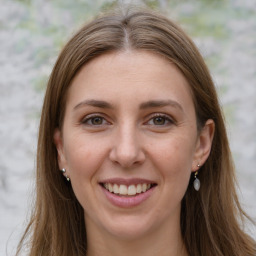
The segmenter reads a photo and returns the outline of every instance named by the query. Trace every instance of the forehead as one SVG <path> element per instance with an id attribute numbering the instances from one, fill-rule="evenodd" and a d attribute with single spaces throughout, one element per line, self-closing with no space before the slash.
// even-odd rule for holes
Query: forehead
<path id="1" fill-rule="evenodd" d="M 175 65 L 161 56 L 147 51 L 124 51 L 105 54 L 94 59 L 82 67 L 82 68 L 75 77 L 72 82 L 68 92 L 68 103 L 74 104 L 79 101 L 86 99 L 102 99 L 107 101 L 122 102 L 136 99 L 139 101 L 161 99 L 167 100 L 171 98 L 178 100 L 183 104 L 188 103 L 193 105 L 192 96 L 189 85 L 185 78 Z"/>

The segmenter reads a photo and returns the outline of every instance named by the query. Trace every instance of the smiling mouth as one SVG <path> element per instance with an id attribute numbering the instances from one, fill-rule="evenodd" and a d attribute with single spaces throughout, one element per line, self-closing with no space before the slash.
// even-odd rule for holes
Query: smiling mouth
<path id="1" fill-rule="evenodd" d="M 108 191 L 114 194 L 122 196 L 133 196 L 141 194 L 146 192 L 152 188 L 156 186 L 156 184 L 151 183 L 133 184 L 132 184 L 128 186 L 123 184 L 117 185 L 119 184 L 105 183 L 101 183 L 100 185 L 103 187 Z"/>

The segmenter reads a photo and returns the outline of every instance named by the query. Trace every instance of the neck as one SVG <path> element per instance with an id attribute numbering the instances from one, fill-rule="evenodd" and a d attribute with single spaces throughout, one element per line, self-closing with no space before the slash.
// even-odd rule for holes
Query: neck
<path id="1" fill-rule="evenodd" d="M 88 228 L 87 231 L 87 243 L 88 245 L 87 256 L 121 256 L 142 256 L 140 255 L 148 256 L 153 256 L 157 255 L 166 256 L 188 256 L 184 243 L 182 238 L 180 229 L 178 224 L 174 229 L 173 225 L 171 229 L 169 225 L 141 237 L 126 239 L 114 236 L 108 234 L 104 234 L 104 231 L 95 232 L 95 228 L 93 234 L 88 233 Z"/>

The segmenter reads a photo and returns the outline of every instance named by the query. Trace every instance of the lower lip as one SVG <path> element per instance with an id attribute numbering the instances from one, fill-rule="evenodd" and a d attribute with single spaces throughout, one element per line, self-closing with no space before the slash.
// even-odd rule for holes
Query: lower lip
<path id="1" fill-rule="evenodd" d="M 127 197 L 118 195 L 110 192 L 104 188 L 102 187 L 101 187 L 104 193 L 107 198 L 113 205 L 124 208 L 129 208 L 137 206 L 141 204 L 149 198 L 152 194 L 155 188 L 156 187 L 153 187 L 145 192 L 132 196 Z"/>

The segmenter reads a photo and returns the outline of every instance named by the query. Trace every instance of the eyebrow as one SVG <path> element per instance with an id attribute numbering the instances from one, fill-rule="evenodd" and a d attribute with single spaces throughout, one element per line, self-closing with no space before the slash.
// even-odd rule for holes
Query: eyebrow
<path id="1" fill-rule="evenodd" d="M 184 112 L 184 111 L 181 105 L 177 102 L 173 100 L 151 100 L 153 101 L 148 101 L 144 103 L 140 104 L 140 109 L 144 109 L 160 107 L 171 106 L 176 108 Z"/>
<path id="2" fill-rule="evenodd" d="M 90 106 L 106 109 L 113 109 L 114 107 L 109 103 L 105 101 L 99 100 L 89 99 L 91 100 L 85 100 L 81 102 L 74 107 L 74 111 L 75 110 L 81 107 L 86 106 Z"/>
<path id="3" fill-rule="evenodd" d="M 173 100 L 151 100 L 140 104 L 139 109 L 145 109 L 161 107 L 170 106 L 174 107 L 184 112 L 184 111 L 181 105 L 177 102 Z M 106 109 L 114 109 L 114 106 L 109 103 L 105 101 L 99 100 L 92 99 L 88 100 L 85 100 L 76 105 L 73 110 L 86 106 L 91 106 Z"/>

